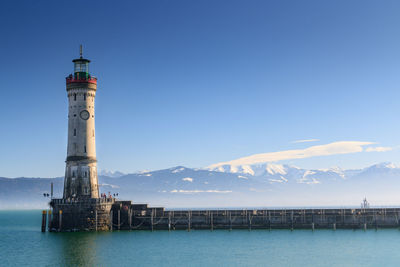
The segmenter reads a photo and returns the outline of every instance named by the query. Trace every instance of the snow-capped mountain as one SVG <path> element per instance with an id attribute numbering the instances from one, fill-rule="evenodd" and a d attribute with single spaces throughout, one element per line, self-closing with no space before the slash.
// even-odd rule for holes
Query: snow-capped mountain
<path id="1" fill-rule="evenodd" d="M 366 170 L 343 170 L 339 167 L 335 167 L 328 169 L 314 169 L 308 170 L 299 168 L 299 167 L 282 164 L 268 163 L 263 164 L 234 166 L 232 165 L 224 165 L 216 167 L 207 167 L 208 170 L 218 172 L 242 174 L 242 175 L 259 179 L 267 180 L 272 183 L 280 183 L 293 182 L 311 184 L 315 184 L 329 180 L 336 180 L 347 179 Z M 396 168 L 394 164 L 388 163 L 384 163 L 368 167 L 372 170 L 377 168 L 386 169 L 391 169 Z"/>
<path id="2" fill-rule="evenodd" d="M 110 171 L 106 170 L 102 170 L 100 171 L 99 171 L 98 175 L 102 176 L 106 176 L 115 178 L 120 177 L 126 174 L 123 173 L 118 171 Z"/>
<path id="3" fill-rule="evenodd" d="M 390 163 L 383 163 L 356 170 L 344 170 L 337 167 L 326 169 L 303 169 L 294 166 L 268 163 L 264 164 L 240 166 L 221 165 L 216 169 L 194 169 L 181 166 L 155 171 L 147 171 L 119 176 L 99 176 L 100 192 L 118 193 L 119 198 L 153 205 L 169 207 L 224 207 L 285 206 L 334 206 L 357 205 L 366 196 L 373 205 L 400 204 L 400 167 Z M 63 178 L 44 179 L 40 178 L 0 178 L 0 208 L 37 207 L 45 206 L 48 199 L 43 197 L 43 192 L 49 192 L 51 182 L 54 183 L 55 197 L 62 197 Z"/>

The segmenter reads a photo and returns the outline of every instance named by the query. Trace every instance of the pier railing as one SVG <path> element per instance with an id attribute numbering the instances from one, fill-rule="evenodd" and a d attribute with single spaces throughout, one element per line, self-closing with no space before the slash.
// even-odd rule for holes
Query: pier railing
<path id="1" fill-rule="evenodd" d="M 137 204 L 130 201 L 120 201 L 113 198 L 101 198 L 97 199 L 52 199 L 53 214 L 51 224 L 54 231 L 95 230 L 178 230 L 207 229 L 211 230 L 218 229 L 292 229 L 331 229 L 335 230 L 340 228 L 344 229 L 395 228 L 400 228 L 400 207 L 380 208 L 376 207 L 364 208 L 329 208 L 307 209 L 216 209 L 190 210 L 166 210 L 161 207 L 150 207 L 146 204 Z"/>
<path id="2" fill-rule="evenodd" d="M 334 229 L 338 228 L 357 229 L 396 227 L 400 227 L 400 208 L 367 208 L 305 209 L 261 209 L 197 210 L 166 210 L 150 207 L 143 210 L 131 209 L 127 211 L 122 210 L 113 212 L 120 214 L 117 218 L 126 218 L 122 221 L 121 229 L 145 229 L 149 230 L 162 229 L 188 229 L 270 229 L 308 229 L 327 228 Z"/>
<path id="3" fill-rule="evenodd" d="M 115 202 L 115 198 L 90 198 L 86 199 L 52 199 L 50 203 L 51 204 L 61 205 L 62 204 L 80 204 L 84 203 L 91 204 L 99 204 L 108 203 L 112 204 Z"/>

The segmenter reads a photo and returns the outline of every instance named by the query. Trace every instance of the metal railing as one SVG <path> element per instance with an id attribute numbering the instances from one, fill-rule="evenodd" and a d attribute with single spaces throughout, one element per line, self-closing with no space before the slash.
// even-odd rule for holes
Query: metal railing
<path id="1" fill-rule="evenodd" d="M 93 76 L 86 77 L 80 78 L 78 79 L 72 76 L 68 76 L 67 78 L 66 76 L 66 82 L 67 84 L 74 83 L 90 83 L 97 84 L 97 78 Z"/>
<path id="2" fill-rule="evenodd" d="M 85 203 L 89 204 L 108 203 L 112 204 L 115 202 L 115 198 L 92 198 L 84 199 L 86 198 L 81 199 L 75 198 L 71 198 L 73 199 L 52 199 L 51 202 L 53 204 L 78 204 Z"/>

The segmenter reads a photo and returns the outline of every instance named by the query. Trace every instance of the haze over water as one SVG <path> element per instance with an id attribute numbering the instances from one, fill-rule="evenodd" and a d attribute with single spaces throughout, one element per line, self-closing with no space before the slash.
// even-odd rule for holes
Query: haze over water
<path id="1" fill-rule="evenodd" d="M 32 211 L 0 211 L 0 266 L 398 266 L 400 259 L 399 251 L 400 247 L 400 233 L 399 229 L 381 230 L 335 230 L 293 230 L 255 230 L 251 231 L 243 230 L 227 231 L 223 230 L 207 231 L 154 231 L 130 231 L 67 233 L 40 233 L 41 212 L 37 210 Z"/>

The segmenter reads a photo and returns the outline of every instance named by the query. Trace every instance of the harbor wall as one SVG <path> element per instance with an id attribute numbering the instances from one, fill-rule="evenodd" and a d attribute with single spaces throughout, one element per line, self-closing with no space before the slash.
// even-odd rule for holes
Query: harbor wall
<path id="1" fill-rule="evenodd" d="M 148 207 L 144 204 L 140 205 L 121 202 L 113 205 L 112 210 L 112 217 L 113 229 L 126 230 L 182 230 L 205 229 L 209 230 L 220 229 L 313 229 L 357 229 L 380 228 L 394 228 L 400 226 L 400 208 L 370 208 L 348 209 L 259 209 L 193 210 L 165 210 L 164 208 Z"/>
<path id="2" fill-rule="evenodd" d="M 228 230 L 237 229 L 292 229 L 362 229 L 395 228 L 400 227 L 400 208 L 361 208 L 299 209 L 237 209 L 169 210 L 159 207 L 150 207 L 146 204 L 133 204 L 129 201 L 117 201 L 113 200 L 110 202 L 90 204 L 80 203 L 62 203 L 53 204 L 53 211 L 49 219 L 49 227 L 51 231 L 97 231 L 134 230 L 209 230 L 224 229 Z"/>

